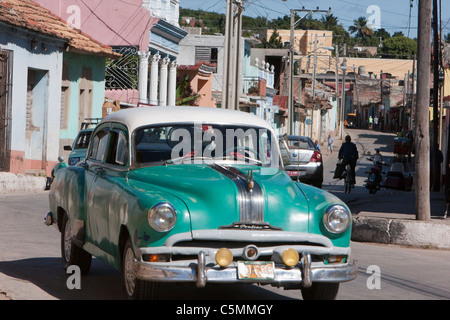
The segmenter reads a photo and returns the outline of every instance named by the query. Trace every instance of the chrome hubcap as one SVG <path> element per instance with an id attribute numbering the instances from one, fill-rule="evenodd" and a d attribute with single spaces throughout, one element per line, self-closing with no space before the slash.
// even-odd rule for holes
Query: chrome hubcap
<path id="1" fill-rule="evenodd" d="M 136 282 L 136 277 L 134 276 L 133 269 L 133 264 L 134 256 L 132 248 L 128 248 L 125 253 L 124 270 L 125 285 L 127 292 L 128 295 L 131 296 L 134 294 Z"/>

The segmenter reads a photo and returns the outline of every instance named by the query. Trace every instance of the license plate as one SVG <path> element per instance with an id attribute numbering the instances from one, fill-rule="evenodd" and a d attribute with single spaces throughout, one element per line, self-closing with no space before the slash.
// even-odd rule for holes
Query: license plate
<path id="1" fill-rule="evenodd" d="M 288 171 L 288 175 L 291 176 L 298 176 L 296 175 L 300 176 L 305 175 L 305 172 L 301 171 Z"/>
<path id="2" fill-rule="evenodd" d="M 274 280 L 274 262 L 256 261 L 238 261 L 238 278 L 242 280 Z"/>

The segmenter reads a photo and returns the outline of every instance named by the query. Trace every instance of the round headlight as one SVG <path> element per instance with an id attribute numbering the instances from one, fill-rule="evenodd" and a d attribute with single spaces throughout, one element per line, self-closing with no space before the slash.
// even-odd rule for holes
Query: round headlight
<path id="1" fill-rule="evenodd" d="M 338 234 L 342 233 L 347 230 L 350 225 L 351 220 L 351 216 L 349 211 L 343 206 L 339 205 L 331 205 L 326 211 L 323 220 L 325 228 L 331 233 Z"/>
<path id="2" fill-rule="evenodd" d="M 175 208 L 171 204 L 167 203 L 160 203 L 152 207 L 148 215 L 148 221 L 151 227 L 155 230 L 161 232 L 166 232 L 171 230 L 174 226 L 176 222 L 177 218 Z"/>

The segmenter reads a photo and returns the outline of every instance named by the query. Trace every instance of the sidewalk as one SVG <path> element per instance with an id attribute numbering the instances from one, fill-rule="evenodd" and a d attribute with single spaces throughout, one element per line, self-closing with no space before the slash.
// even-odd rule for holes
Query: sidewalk
<path id="1" fill-rule="evenodd" d="M 21 174 L 17 174 L 5 172 L 0 172 L 0 194 L 8 193 L 21 192 L 37 192 L 44 191 L 46 187 L 46 177 L 40 177 L 31 175 Z"/>
<path id="2" fill-rule="evenodd" d="M 346 130 L 357 145 L 360 156 L 357 167 L 357 185 L 350 194 L 344 193 L 342 183 L 325 175 L 324 189 L 336 195 L 350 206 L 353 216 L 352 241 L 370 242 L 428 248 L 450 249 L 450 218 L 443 219 L 446 207 L 444 188 L 439 192 L 430 192 L 430 203 L 431 219 L 427 221 L 416 221 L 415 204 L 415 188 L 410 192 L 383 188 L 374 195 L 369 195 L 368 191 L 364 186 L 367 177 L 365 173 L 371 165 L 370 161 L 365 158 L 374 153 L 375 149 L 379 148 L 384 158 L 393 157 L 393 134 L 364 130 Z M 335 141 L 333 154 L 327 156 L 325 147 L 322 151 L 326 165 L 325 171 L 334 171 L 339 148 L 342 141 Z M 414 157 L 410 165 L 404 168 L 414 176 Z"/>

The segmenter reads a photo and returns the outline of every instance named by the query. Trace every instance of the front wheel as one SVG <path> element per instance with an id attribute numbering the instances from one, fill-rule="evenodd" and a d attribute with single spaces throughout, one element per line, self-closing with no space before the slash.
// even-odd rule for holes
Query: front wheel
<path id="1" fill-rule="evenodd" d="M 130 239 L 127 239 L 125 243 L 123 252 L 122 257 L 123 262 L 122 267 L 124 285 L 125 291 L 127 295 L 130 300 L 137 300 L 156 299 L 157 297 L 158 284 L 146 281 L 143 281 L 136 278 L 134 272 L 133 264 L 135 256 Z"/>
<path id="2" fill-rule="evenodd" d="M 339 283 L 325 283 L 320 282 L 316 283 L 313 283 L 310 288 L 301 288 L 302 295 L 304 300 L 333 300 L 336 298 L 339 288 Z"/>
<path id="3" fill-rule="evenodd" d="M 81 274 L 85 274 L 89 271 L 91 264 L 92 259 L 92 255 L 87 252 L 83 249 L 75 245 L 72 240 L 71 226 L 70 221 L 67 215 L 68 214 L 64 214 L 61 233 L 61 253 L 63 262 L 63 266 L 65 270 L 71 265 L 77 265 L 80 269 Z"/>

